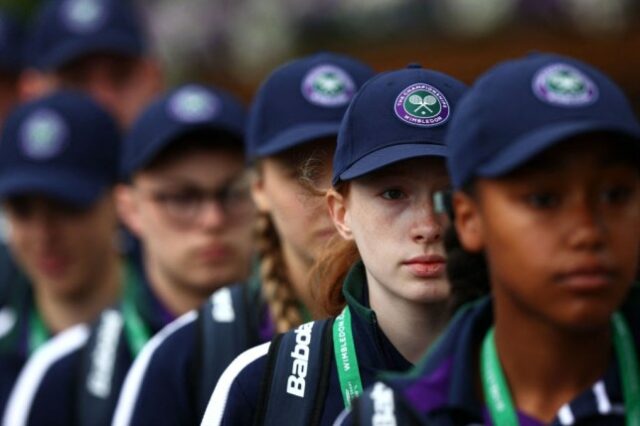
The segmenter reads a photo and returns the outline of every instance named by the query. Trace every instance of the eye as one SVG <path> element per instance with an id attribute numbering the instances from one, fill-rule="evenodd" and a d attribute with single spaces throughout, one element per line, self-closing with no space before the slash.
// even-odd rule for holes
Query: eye
<path id="1" fill-rule="evenodd" d="M 555 207 L 560 204 L 560 196 L 556 194 L 549 192 L 534 192 L 536 193 L 531 193 L 525 196 L 525 202 L 530 206 L 536 209 L 547 209 Z"/>
<path id="2" fill-rule="evenodd" d="M 603 201 L 610 204 L 620 204 L 625 202 L 630 199 L 634 191 L 632 187 L 627 185 L 613 185 L 604 189 L 600 196 Z"/>
<path id="3" fill-rule="evenodd" d="M 388 189 L 382 192 L 381 194 L 382 198 L 386 199 L 387 200 L 397 200 L 402 199 L 406 197 L 406 195 L 402 190 L 395 188 L 391 188 L 393 189 Z"/>

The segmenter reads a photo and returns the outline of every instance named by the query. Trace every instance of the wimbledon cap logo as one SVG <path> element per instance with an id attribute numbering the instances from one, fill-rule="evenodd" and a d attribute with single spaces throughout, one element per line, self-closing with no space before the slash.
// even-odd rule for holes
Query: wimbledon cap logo
<path id="1" fill-rule="evenodd" d="M 533 90 L 535 95 L 541 100 L 550 104 L 564 106 L 574 107 L 585 106 L 595 102 L 598 96 L 598 88 L 592 80 L 576 68 L 570 65 L 561 63 L 557 63 L 548 66 L 538 71 L 533 80 Z"/>
<path id="2" fill-rule="evenodd" d="M 51 110 L 43 109 L 34 112 L 22 125 L 20 131 L 22 149 L 26 156 L 34 160 L 46 160 L 55 156 L 60 153 L 66 144 L 66 140 L 68 132 L 65 122 L 58 114 Z"/>
<path id="3" fill-rule="evenodd" d="M 208 91 L 202 88 L 195 86 L 188 86 L 181 89 L 173 95 L 168 104 L 169 113 L 179 121 L 189 123 L 200 122 L 212 119 L 217 114 L 220 107 L 220 102 L 218 98 Z"/>
<path id="4" fill-rule="evenodd" d="M 64 21 L 71 30 L 78 32 L 89 32 L 94 31 L 102 26 L 106 19 L 106 13 L 104 3 L 98 0 L 67 0 L 63 6 L 62 11 Z"/>
<path id="5" fill-rule="evenodd" d="M 303 80 L 302 87 L 302 92 L 305 98 L 313 104 L 326 107 L 340 107 L 346 105 L 352 98 L 356 91 L 356 87 L 351 77 L 342 69 L 336 66 L 327 64 L 318 66 L 309 71 Z"/>
<path id="6" fill-rule="evenodd" d="M 409 124 L 424 127 L 434 127 L 442 124 L 450 117 L 450 109 L 448 101 L 442 93 L 434 87 L 426 83 L 415 83 L 404 89 L 397 97 L 394 104 L 394 109 L 396 114 L 399 119 Z"/>

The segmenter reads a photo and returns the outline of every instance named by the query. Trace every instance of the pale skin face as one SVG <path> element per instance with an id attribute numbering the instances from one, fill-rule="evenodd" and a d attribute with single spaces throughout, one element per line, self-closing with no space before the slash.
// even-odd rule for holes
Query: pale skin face
<path id="1" fill-rule="evenodd" d="M 300 167 L 304 164 L 297 160 L 312 157 L 317 165 L 314 171 L 313 184 L 317 190 L 327 189 L 330 185 L 332 157 L 335 142 L 331 140 L 323 140 L 318 142 L 303 145 L 302 147 L 281 155 L 262 159 L 260 165 L 260 170 L 252 186 L 252 193 L 259 210 L 270 214 L 278 233 L 289 267 L 307 270 L 326 245 L 335 232 L 322 197 L 311 193 L 300 181 Z"/>
<path id="2" fill-rule="evenodd" d="M 161 289 L 169 305 L 176 302 L 173 310 L 177 313 L 185 311 L 190 303 L 195 304 L 220 287 L 246 279 L 250 271 L 250 260 L 252 253 L 252 235 L 255 210 L 250 198 L 242 153 L 224 149 L 196 149 L 184 153 L 156 167 L 136 173 L 132 185 L 118 187 L 118 205 L 121 218 L 142 243 L 146 270 L 153 285 Z M 183 303 L 178 302 L 178 295 L 192 301 Z"/>
<path id="3" fill-rule="evenodd" d="M 86 92 L 112 114 L 123 128 L 128 128 L 151 99 L 158 94 L 162 87 L 162 77 L 158 66 L 152 59 L 144 57 L 130 57 L 122 55 L 105 53 L 95 53 L 83 57 L 55 72 L 43 72 L 33 69 L 25 70 L 20 79 L 21 95 L 24 100 L 34 99 L 57 89 L 65 88 L 78 89 Z"/>
<path id="4" fill-rule="evenodd" d="M 333 189 L 328 193 L 327 200 L 334 224 L 343 238 L 355 241 L 366 269 L 368 285 L 371 293 L 379 294 L 386 299 L 395 299 L 414 304 L 425 304 L 445 301 L 449 295 L 449 286 L 445 272 L 445 253 L 442 240 L 446 219 L 433 211 L 433 194 L 450 186 L 443 159 L 435 158 L 418 158 L 397 163 L 351 181 L 348 193 L 344 196 Z"/>
<path id="5" fill-rule="evenodd" d="M 114 242 L 117 223 L 112 193 L 104 194 L 93 206 L 86 210 L 82 210 L 72 207 L 67 204 L 37 195 L 16 196 L 5 200 L 4 205 L 10 227 L 10 248 L 20 266 L 31 280 L 36 288 L 46 288 L 47 292 L 57 298 L 71 300 L 81 300 L 96 290 L 96 282 L 112 274 L 105 269 L 114 267 L 109 260 L 113 258 L 116 248 Z"/>

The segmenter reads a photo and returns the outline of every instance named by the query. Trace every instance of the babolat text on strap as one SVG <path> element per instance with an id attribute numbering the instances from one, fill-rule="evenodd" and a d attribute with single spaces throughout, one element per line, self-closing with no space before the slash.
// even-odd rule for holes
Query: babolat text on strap
<path id="1" fill-rule="evenodd" d="M 332 334 L 332 320 L 322 320 L 303 324 L 281 336 L 279 343 L 268 354 L 267 371 L 271 376 L 271 383 L 264 383 L 262 388 L 258 406 L 264 407 L 263 414 L 258 413 L 258 424 L 275 425 L 291 424 L 296 425 L 316 425 L 320 423 L 323 405 L 329 384 L 330 366 L 333 353 Z"/>

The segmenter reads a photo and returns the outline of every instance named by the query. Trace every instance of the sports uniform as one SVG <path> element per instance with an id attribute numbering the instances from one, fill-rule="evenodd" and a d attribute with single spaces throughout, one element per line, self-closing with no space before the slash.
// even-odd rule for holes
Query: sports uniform
<path id="1" fill-rule="evenodd" d="M 338 414 L 363 387 L 372 383 L 380 371 L 405 371 L 412 365 L 392 343 L 379 324 L 378 316 L 371 306 L 369 294 L 372 288 L 367 278 L 366 264 L 359 260 L 350 270 L 341 289 L 347 305 L 338 317 L 305 324 L 274 339 L 271 343 L 249 350 L 237 358 L 225 372 L 214 391 L 202 423 L 206 425 L 229 424 L 331 424 Z M 447 154 L 444 137 L 449 119 L 466 88 L 464 84 L 442 73 L 411 66 L 407 69 L 383 73 L 370 79 L 356 95 L 343 119 L 334 160 L 333 185 L 357 179 L 404 160 L 427 157 L 444 158 Z M 422 221 L 427 216 L 421 203 Z M 423 311 L 430 308 L 421 304 Z"/>
<path id="2" fill-rule="evenodd" d="M 230 362 L 242 351 L 273 338 L 275 326 L 261 287 L 260 265 L 256 265 L 253 277 L 248 283 L 217 291 L 198 312 L 188 314 L 188 320 L 164 334 L 153 345 L 149 344 L 132 368 L 123 391 L 114 420 L 114 424 L 152 424 L 165 421 L 178 424 L 198 424 L 218 378 Z M 282 66 L 271 74 L 257 93 L 250 112 L 248 130 L 248 158 L 254 162 L 320 138 L 335 136 L 347 105 L 354 93 L 373 72 L 365 65 L 347 57 L 325 53 L 299 59 Z"/>
<path id="3" fill-rule="evenodd" d="M 510 395 L 513 377 L 507 383 L 496 348 L 498 324 L 496 288 L 492 297 L 484 297 L 462 308 L 438 343 L 415 369 L 405 375 L 386 379 L 373 385 L 337 420 L 336 424 L 416 424 L 441 425 L 501 424 L 542 425 L 622 425 L 640 421 L 637 387 L 633 388 L 640 378 L 638 367 L 638 350 L 640 343 L 639 288 L 632 285 L 622 305 L 602 323 L 606 329 L 610 322 L 612 329 L 607 338 L 612 349 L 604 374 L 563 403 L 550 423 L 543 422 L 513 403 Z M 597 134 L 599 138 L 611 137 L 609 149 L 627 147 L 637 154 L 640 126 L 621 90 L 604 75 L 590 66 L 570 58 L 549 54 L 536 54 L 498 65 L 479 79 L 461 104 L 447 137 L 452 153 L 447 162 L 456 188 L 462 188 L 475 178 L 495 179 L 522 167 L 524 175 L 530 170 L 521 165 L 548 158 L 542 156 L 578 137 Z M 605 237 L 573 248 L 581 255 L 598 252 L 605 245 Z M 544 288 L 546 292 L 558 290 L 558 299 L 572 283 L 560 281 Z M 551 214 L 565 204 L 534 205 L 538 214 Z M 517 110 L 499 111 L 494 108 L 508 105 L 518 106 Z M 607 303 L 603 292 L 591 306 Z M 541 344 L 530 337 L 531 350 Z M 569 312 L 571 300 L 568 296 L 564 309 Z M 586 293 L 569 293 L 574 300 Z M 566 252 L 558 249 L 556 255 L 566 256 Z M 563 235 L 575 235 L 562 228 Z M 623 138 L 618 141 L 612 135 Z"/>
<path id="4" fill-rule="evenodd" d="M 24 376 L 33 375 L 37 380 L 26 380 L 14 389 L 16 402 L 6 414 L 17 419 L 14 424 L 80 424 L 87 425 L 110 424 L 124 379 L 134 359 L 150 338 L 176 317 L 157 293 L 147 273 L 142 251 L 131 254 L 123 270 L 125 284 L 122 299 L 116 306 L 103 312 L 94 325 L 81 326 L 60 335 L 43 347 L 36 362 L 30 362 L 25 368 Z M 186 135 L 213 135 L 223 132 L 233 135 L 235 143 L 242 150 L 245 115 L 243 106 L 226 92 L 195 84 L 189 84 L 174 89 L 150 105 L 138 120 L 125 142 L 121 158 L 121 174 L 127 179 L 159 155 L 170 145 Z M 206 142 L 215 146 L 217 140 L 213 139 Z M 16 395 L 30 395 L 26 399 Z"/>
<path id="5" fill-rule="evenodd" d="M 81 208 L 91 207 L 102 193 L 114 185 L 117 179 L 117 161 L 120 143 L 120 135 L 115 123 L 109 115 L 85 95 L 70 91 L 62 91 L 39 100 L 21 105 L 8 118 L 3 131 L 0 152 L 0 198 L 5 199 L 16 196 L 29 196 L 33 194 L 45 194 L 53 200 L 60 200 Z M 0 311 L 0 351 L 2 359 L 0 406 L 4 407 L 14 381 L 27 358 L 37 350 L 52 334 L 50 328 L 45 322 L 36 303 L 34 292 L 39 290 L 16 265 L 2 271 L 3 278 L 8 279 L 10 286 Z M 88 137 L 97 144 L 95 148 L 86 149 Z"/>

